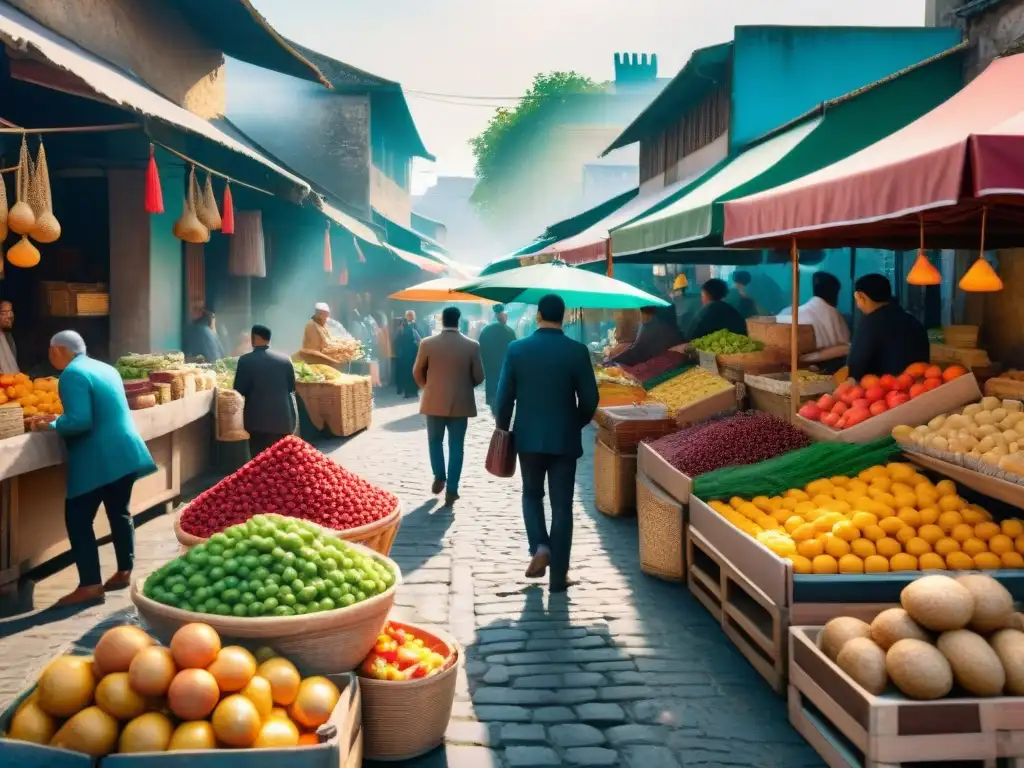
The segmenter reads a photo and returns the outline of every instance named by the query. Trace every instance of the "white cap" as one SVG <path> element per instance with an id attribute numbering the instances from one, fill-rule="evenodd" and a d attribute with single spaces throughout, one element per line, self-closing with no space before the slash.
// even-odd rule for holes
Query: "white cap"
<path id="1" fill-rule="evenodd" d="M 320 312 L 325 312 L 330 313 L 330 309 L 328 304 L 324 302 L 320 302 L 315 305 L 315 311 Z"/>

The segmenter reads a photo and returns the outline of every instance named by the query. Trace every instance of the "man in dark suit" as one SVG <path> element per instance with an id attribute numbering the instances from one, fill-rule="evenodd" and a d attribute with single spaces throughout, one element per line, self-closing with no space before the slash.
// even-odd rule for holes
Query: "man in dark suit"
<path id="1" fill-rule="evenodd" d="M 294 399 L 295 375 L 291 360 L 286 356 L 270 349 L 271 331 L 264 325 L 253 325 L 251 332 L 252 351 L 241 356 L 236 369 L 234 387 L 245 399 L 243 418 L 245 428 L 249 434 L 250 456 L 254 458 L 261 452 L 282 438 L 295 432 L 297 421 L 297 413 Z"/>
<path id="2" fill-rule="evenodd" d="M 544 297 L 538 302 L 537 329 L 531 336 L 509 344 L 500 378 L 495 407 L 496 426 L 513 432 L 523 481 L 523 514 L 532 559 L 526 573 L 529 578 L 542 578 L 550 565 L 550 588 L 552 592 L 565 591 L 572 583 L 568 576 L 573 527 L 572 504 L 577 460 L 583 455 L 581 432 L 593 417 L 598 405 L 598 390 L 589 354 L 585 346 L 566 337 L 561 329 L 566 307 L 559 296 L 552 294 Z M 545 479 L 550 490 L 552 511 L 550 533 L 546 524 L 543 504 Z"/>

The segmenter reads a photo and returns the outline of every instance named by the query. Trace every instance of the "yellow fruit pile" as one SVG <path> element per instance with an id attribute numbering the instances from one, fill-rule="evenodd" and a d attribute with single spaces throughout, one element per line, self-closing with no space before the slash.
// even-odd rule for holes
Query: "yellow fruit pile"
<path id="1" fill-rule="evenodd" d="M 56 378 L 39 378 L 33 381 L 24 373 L 0 375 L 0 406 L 10 403 L 21 406 L 25 416 L 40 414 L 63 414 L 63 408 L 58 395 L 58 383 Z"/>
<path id="2" fill-rule="evenodd" d="M 790 560 L 797 574 L 866 573 L 925 570 L 1024 569 L 1024 522 L 1015 518 L 996 523 L 988 511 L 961 498 L 953 481 L 946 479 L 934 484 L 905 462 L 867 468 L 855 478 L 840 476 L 812 481 L 804 489 L 791 489 L 780 496 L 710 502 L 712 508 L 741 530 L 759 541 L 781 558 Z"/>
<path id="3" fill-rule="evenodd" d="M 659 384 L 648 392 L 647 401 L 663 403 L 673 412 L 701 400 L 734 387 L 730 382 L 697 366 L 680 375 Z"/>

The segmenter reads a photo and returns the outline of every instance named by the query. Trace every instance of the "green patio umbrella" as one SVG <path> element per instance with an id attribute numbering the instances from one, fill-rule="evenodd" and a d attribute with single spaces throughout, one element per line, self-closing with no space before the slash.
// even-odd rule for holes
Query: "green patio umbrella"
<path id="1" fill-rule="evenodd" d="M 615 279 L 567 266 L 564 262 L 556 261 L 501 272 L 458 286 L 455 290 L 499 302 L 535 304 L 545 295 L 556 294 L 562 298 L 567 308 L 604 309 L 635 309 L 648 306 L 668 306 L 668 302 Z"/>

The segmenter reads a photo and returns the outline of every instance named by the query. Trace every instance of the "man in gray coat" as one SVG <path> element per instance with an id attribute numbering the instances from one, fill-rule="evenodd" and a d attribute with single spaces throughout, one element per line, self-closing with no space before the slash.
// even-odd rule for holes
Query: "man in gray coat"
<path id="1" fill-rule="evenodd" d="M 264 325 L 253 325 L 251 332 L 252 351 L 239 357 L 233 388 L 245 398 L 244 414 L 244 426 L 249 435 L 250 456 L 253 458 L 282 438 L 295 432 L 297 423 L 297 413 L 294 399 L 295 385 L 295 375 L 292 361 L 286 356 L 270 349 L 271 330 Z"/>
<path id="2" fill-rule="evenodd" d="M 416 382 L 423 390 L 420 413 L 426 415 L 429 456 L 434 479 L 432 493 L 438 494 L 447 486 L 445 505 L 451 507 L 459 497 L 458 491 L 464 456 L 464 444 L 469 418 L 477 415 L 474 390 L 484 379 L 479 344 L 459 332 L 460 309 L 448 306 L 442 313 L 442 333 L 424 339 L 420 344 L 412 373 Z M 443 440 L 447 430 L 448 436 L 449 459 L 446 472 Z"/>

